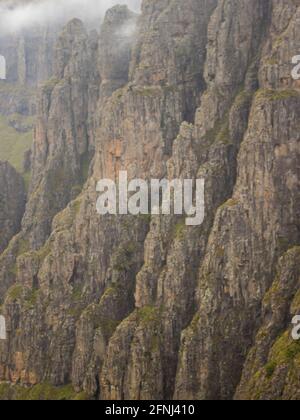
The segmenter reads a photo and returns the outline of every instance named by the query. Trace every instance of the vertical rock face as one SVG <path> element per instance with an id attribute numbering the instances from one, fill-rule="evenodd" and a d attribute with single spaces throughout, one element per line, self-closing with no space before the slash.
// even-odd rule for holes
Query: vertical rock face
<path id="1" fill-rule="evenodd" d="M 101 76 L 101 96 L 109 96 L 116 90 L 124 86 L 128 81 L 129 66 L 130 62 L 132 48 L 136 34 L 137 15 L 132 12 L 125 6 L 116 6 L 107 12 L 104 22 L 101 28 L 99 43 L 99 52 L 98 59 L 99 69 Z"/>
<path id="2" fill-rule="evenodd" d="M 260 90 L 255 94 L 248 123 L 248 128 L 238 156 L 238 169 L 237 180 L 232 199 L 218 210 L 208 244 L 206 256 L 199 272 L 198 299 L 199 310 L 191 326 L 182 335 L 181 364 L 178 371 L 176 396 L 198 398 L 231 398 L 239 381 L 247 353 L 251 347 L 261 321 L 261 303 L 275 276 L 276 263 L 279 257 L 299 242 L 299 122 L 299 91 L 292 89 L 298 87 L 288 74 L 284 56 L 286 48 L 300 41 L 288 32 L 293 32 L 299 10 L 292 1 L 284 9 L 274 2 L 272 6 L 267 41 L 260 47 L 262 51 L 258 72 Z M 267 395 L 263 390 L 256 388 L 255 392 Z M 282 31 L 287 31 L 281 43 Z M 285 328 L 290 320 L 286 317 Z M 291 261 L 295 253 L 290 253 Z M 291 303 L 287 297 L 287 306 Z M 274 57 L 274 64 L 270 57 Z M 267 90 L 271 87 L 276 90 Z"/>
<path id="3" fill-rule="evenodd" d="M 299 298 L 299 281 L 300 277 L 299 268 L 299 259 L 300 251 L 299 246 L 292 248 L 281 257 L 276 268 L 276 276 L 272 286 L 263 299 L 262 316 L 263 321 L 255 340 L 255 344 L 249 353 L 243 371 L 243 375 L 235 396 L 236 399 L 268 400 L 272 399 L 299 400 L 299 342 L 292 341 L 289 323 L 300 311 Z"/>
<path id="4" fill-rule="evenodd" d="M 99 33 L 88 34 L 81 21 L 75 19 L 66 26 L 53 53 L 53 78 L 39 90 L 38 119 L 31 158 L 32 178 L 22 229 L 0 257 L 0 295 L 8 332 L 7 340 L 0 343 L 0 380 L 29 385 L 46 382 L 56 386 L 72 383 L 76 392 L 85 391 L 88 396 L 105 399 L 244 399 L 299 398 L 299 345 L 290 338 L 289 325 L 299 306 L 299 84 L 291 78 L 291 58 L 299 53 L 300 41 L 296 27 L 299 20 L 300 5 L 296 1 L 224 0 L 144 0 L 140 18 L 121 5 L 109 10 Z M 204 178 L 206 215 L 202 226 L 188 227 L 180 216 L 99 216 L 96 212 L 96 183 L 101 178 L 117 179 L 119 170 L 128 170 L 129 177 L 156 178 Z"/>
<path id="5" fill-rule="evenodd" d="M 25 207 L 25 199 L 26 195 L 25 190 L 24 183 L 20 175 L 6 162 L 0 162 L 0 229 L 1 233 L 0 244 L 0 254 L 4 251 L 12 237 L 19 231 L 21 222 Z"/>
<path id="6" fill-rule="evenodd" d="M 73 20 L 67 26 L 58 41 L 55 52 L 55 62 L 54 77 L 44 84 L 40 92 L 38 100 L 38 116 L 32 155 L 32 178 L 30 194 L 23 223 L 23 228 L 30 233 L 31 246 L 36 249 L 42 246 L 50 232 L 51 224 L 53 216 L 63 209 L 71 199 L 75 198 L 87 176 L 90 157 L 89 153 L 92 147 L 88 115 L 92 101 L 98 96 L 94 91 L 93 78 L 97 76 L 91 68 L 94 62 L 96 46 L 89 37 L 81 21 Z"/>
<path id="7" fill-rule="evenodd" d="M 21 85 L 37 86 L 41 82 L 50 78 L 52 74 L 53 58 L 53 48 L 57 35 L 57 29 L 53 28 L 39 28 L 41 29 L 25 30 L 21 33 L 14 35 L 0 35 L 0 53 L 6 58 L 7 72 L 7 81 L 10 83 L 17 83 Z"/>

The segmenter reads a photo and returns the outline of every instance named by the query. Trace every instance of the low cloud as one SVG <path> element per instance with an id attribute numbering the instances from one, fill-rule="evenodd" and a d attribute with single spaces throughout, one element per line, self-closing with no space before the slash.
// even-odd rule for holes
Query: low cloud
<path id="1" fill-rule="evenodd" d="M 133 11 L 139 11 L 141 0 L 52 0 L 4 0 L 0 1 L 0 33 L 11 33 L 29 29 L 33 26 L 38 25 L 64 24 L 69 20 L 76 17 L 88 22 L 92 22 L 103 17 L 106 11 L 111 7 L 117 4 L 127 4 Z"/>

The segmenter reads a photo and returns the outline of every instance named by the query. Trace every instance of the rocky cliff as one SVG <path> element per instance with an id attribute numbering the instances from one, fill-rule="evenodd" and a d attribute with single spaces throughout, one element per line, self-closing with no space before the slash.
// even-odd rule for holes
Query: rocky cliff
<path id="1" fill-rule="evenodd" d="M 0 246 L 0 253 L 2 253 L 6 248 L 9 242 L 14 235 L 19 232 L 22 218 L 25 208 L 25 198 L 26 198 L 24 182 L 20 175 L 16 172 L 14 168 L 6 162 L 0 162 L 0 227 L 1 231 Z"/>
<path id="2" fill-rule="evenodd" d="M 43 399 L 46 383 L 56 397 L 68 386 L 70 399 L 78 395 L 85 398 L 118 399 L 299 399 L 300 345 L 291 338 L 291 319 L 299 313 L 299 179 L 300 85 L 291 77 L 292 59 L 300 50 L 299 30 L 300 2 L 293 0 L 144 0 L 140 17 L 121 5 L 109 10 L 98 34 L 87 31 L 82 22 L 74 18 L 64 29 L 53 51 L 53 77 L 39 89 L 36 125 L 31 157 L 32 176 L 22 226 L 0 257 L 0 286 L 1 312 L 6 318 L 8 339 L 0 342 L 0 380 L 10 383 L 2 389 L 3 398 L 14 397 L 25 385 L 40 390 Z M 206 219 L 200 227 L 187 227 L 180 216 L 99 216 L 96 211 L 96 184 L 100 178 L 117 179 L 120 169 L 126 169 L 131 178 L 205 178 Z"/>

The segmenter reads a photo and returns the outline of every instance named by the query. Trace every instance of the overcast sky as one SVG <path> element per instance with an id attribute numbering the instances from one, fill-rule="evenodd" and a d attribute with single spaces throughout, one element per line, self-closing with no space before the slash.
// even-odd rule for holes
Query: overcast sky
<path id="1" fill-rule="evenodd" d="M 95 19 L 104 15 L 107 9 L 117 4 L 127 4 L 133 10 L 138 11 L 140 6 L 141 0 L 22 0 L 17 1 L 18 6 L 11 6 L 17 3 L 12 0 L 0 0 L 0 32 L 13 32 L 30 27 L 36 24 L 50 24 L 55 22 L 64 23 L 75 17 L 87 20 Z"/>

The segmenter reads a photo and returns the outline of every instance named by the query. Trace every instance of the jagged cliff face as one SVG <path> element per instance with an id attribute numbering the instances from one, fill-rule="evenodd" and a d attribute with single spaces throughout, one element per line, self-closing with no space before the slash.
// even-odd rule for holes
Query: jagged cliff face
<path id="1" fill-rule="evenodd" d="M 18 83 L 33 86 L 37 86 L 38 83 L 48 79 L 52 76 L 53 54 L 53 48 L 57 35 L 58 28 L 39 28 L 32 30 L 25 30 L 17 34 L 0 34 L 0 46 L 1 54 L 6 57 L 7 71 L 7 80 L 12 83 Z"/>
<path id="2" fill-rule="evenodd" d="M 24 212 L 25 204 L 25 189 L 23 180 L 19 174 L 6 162 L 0 162 L 0 226 L 1 230 L 0 249 L 1 254 L 5 250 L 10 240 L 19 230 L 22 217 Z"/>
<path id="3" fill-rule="evenodd" d="M 52 217 L 65 207 L 70 201 L 76 197 L 86 179 L 93 146 L 93 137 L 88 116 L 93 114 L 94 105 L 97 101 L 99 78 L 97 71 L 93 68 L 96 58 L 97 38 L 89 37 L 81 21 L 73 20 L 65 29 L 58 41 L 55 51 L 55 63 L 54 76 L 41 88 L 38 100 L 38 115 L 34 142 L 32 150 L 32 179 L 30 187 L 30 194 L 23 222 L 23 230 L 29 233 L 31 247 L 37 249 L 42 246 L 50 233 Z"/>
<path id="4" fill-rule="evenodd" d="M 0 380 L 34 386 L 40 382 L 55 386 L 71 384 L 78 393 L 84 391 L 86 396 L 107 399 L 299 399 L 299 343 L 291 341 L 290 321 L 299 311 L 299 114 L 300 104 L 299 83 L 291 78 L 291 58 L 299 53 L 300 39 L 296 28 L 300 15 L 300 5 L 298 1 L 222 0 L 144 0 L 140 18 L 121 5 L 108 12 L 99 34 L 87 32 L 82 23 L 76 19 L 69 23 L 60 36 L 53 53 L 53 78 L 38 91 L 38 114 L 31 159 L 32 178 L 21 228 L 0 257 L 0 295 L 8 328 L 8 340 L 0 342 Z M 136 217 L 132 216 L 99 216 L 96 212 L 96 183 L 101 178 L 116 179 L 121 168 L 127 170 L 130 177 L 155 178 L 206 178 L 206 216 L 202 227 L 186 227 L 182 218 L 175 216 Z M 11 218 L 15 227 L 21 222 L 19 213 Z M 5 245 L 17 231 L 8 234 Z"/>

